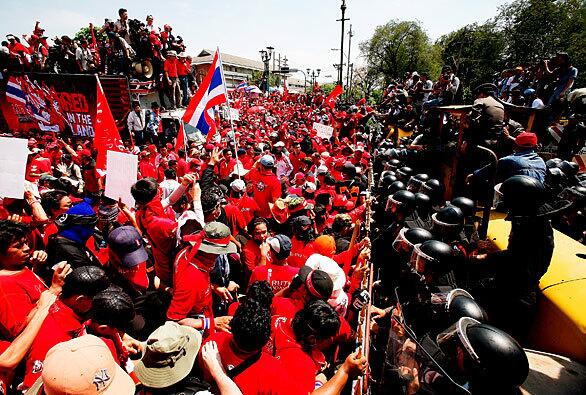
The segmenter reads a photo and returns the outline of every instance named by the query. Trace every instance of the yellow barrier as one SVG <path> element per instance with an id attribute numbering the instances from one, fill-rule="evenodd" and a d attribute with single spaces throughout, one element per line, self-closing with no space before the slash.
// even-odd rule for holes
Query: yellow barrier
<path id="1" fill-rule="evenodd" d="M 534 348 L 562 355 L 586 364 L 586 247 L 573 239 L 558 231 L 554 231 L 555 247 L 550 265 L 546 274 L 541 278 L 539 286 L 542 292 L 539 302 L 538 313 L 531 327 L 529 340 Z M 506 249 L 511 226 L 510 222 L 504 220 L 502 215 L 495 213 L 491 217 L 488 230 L 488 237 L 498 249 Z"/>

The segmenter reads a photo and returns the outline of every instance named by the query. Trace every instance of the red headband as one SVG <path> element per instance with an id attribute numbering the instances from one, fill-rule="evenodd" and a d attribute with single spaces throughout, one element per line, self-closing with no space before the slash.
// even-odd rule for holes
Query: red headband
<path id="1" fill-rule="evenodd" d="M 308 274 L 308 275 L 306 279 L 306 286 L 308 290 L 314 297 L 319 298 L 323 298 L 323 294 L 322 296 L 315 288 L 313 284 L 312 277 L 312 276 L 315 271 L 315 269 Z"/>

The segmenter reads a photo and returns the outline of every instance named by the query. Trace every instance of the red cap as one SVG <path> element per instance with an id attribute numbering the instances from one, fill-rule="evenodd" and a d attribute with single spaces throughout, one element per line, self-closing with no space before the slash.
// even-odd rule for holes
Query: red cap
<path id="1" fill-rule="evenodd" d="M 295 179 L 305 179 L 305 174 L 304 174 L 300 172 L 299 172 L 295 174 Z"/>
<path id="2" fill-rule="evenodd" d="M 537 146 L 538 141 L 537 137 L 535 133 L 525 131 L 525 132 L 520 133 L 515 139 L 515 143 L 516 145 L 521 147 L 532 148 L 536 146 Z"/>

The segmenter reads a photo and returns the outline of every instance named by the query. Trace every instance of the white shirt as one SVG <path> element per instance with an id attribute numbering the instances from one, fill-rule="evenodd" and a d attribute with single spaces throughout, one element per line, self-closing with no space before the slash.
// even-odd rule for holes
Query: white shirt
<path id="1" fill-rule="evenodd" d="M 276 172 L 277 177 L 280 178 L 284 176 L 287 177 L 292 173 L 293 169 L 293 167 L 290 160 L 287 156 L 283 155 L 281 159 L 277 159 L 275 162 Z"/>
<path id="2" fill-rule="evenodd" d="M 75 56 L 77 61 L 81 62 L 81 67 L 83 71 L 87 71 L 88 69 L 88 62 L 90 62 L 94 59 L 88 47 L 84 49 L 83 47 L 79 46 L 76 50 Z"/>
<path id="3" fill-rule="evenodd" d="M 159 186 L 161 190 L 162 194 L 161 198 L 164 199 L 169 197 L 173 191 L 179 187 L 179 182 L 173 179 L 166 179 L 160 183 Z"/>
<path id="4" fill-rule="evenodd" d="M 145 114 L 144 110 L 140 110 L 140 111 L 138 115 L 135 111 L 131 111 L 128 116 L 127 123 L 129 131 L 133 132 L 136 131 L 140 131 L 144 129 L 145 127 Z"/>

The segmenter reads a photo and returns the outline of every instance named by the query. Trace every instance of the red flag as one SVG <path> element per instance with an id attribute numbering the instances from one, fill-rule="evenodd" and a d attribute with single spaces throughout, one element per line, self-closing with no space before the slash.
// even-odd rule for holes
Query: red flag
<path id="1" fill-rule="evenodd" d="M 336 101 L 337 97 L 344 91 L 340 85 L 336 85 L 336 86 L 332 91 L 328 97 L 326 98 L 325 103 L 328 106 L 332 108 L 335 106 Z"/>
<path id="2" fill-rule="evenodd" d="M 178 133 L 176 138 L 175 147 L 175 151 L 177 154 L 180 149 L 186 150 L 184 151 L 187 152 L 186 145 L 186 139 L 184 125 L 182 121 L 181 120 Z"/>
<path id="3" fill-rule="evenodd" d="M 97 79 L 97 85 L 96 114 L 94 136 L 94 145 L 97 151 L 96 165 L 96 169 L 105 170 L 106 164 L 107 150 L 122 152 L 123 150 L 123 145 L 114 119 L 105 96 L 101 85 L 99 79 Z"/>

